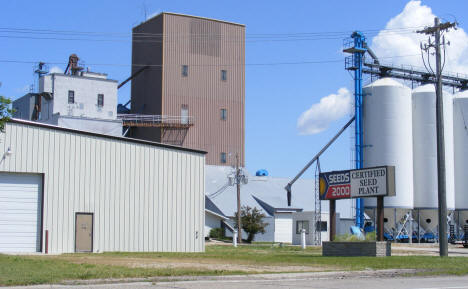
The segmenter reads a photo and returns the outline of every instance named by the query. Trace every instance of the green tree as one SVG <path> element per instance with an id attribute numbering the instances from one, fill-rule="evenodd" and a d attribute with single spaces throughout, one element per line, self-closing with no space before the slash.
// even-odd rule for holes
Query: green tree
<path id="1" fill-rule="evenodd" d="M 268 224 L 262 221 L 267 216 L 255 207 L 252 208 L 248 206 L 241 206 L 241 224 L 242 228 L 248 235 L 247 242 L 251 243 L 254 239 L 255 235 L 259 233 L 265 234 L 265 228 Z M 237 212 L 235 212 L 235 228 L 238 229 L 237 218 Z"/>
<path id="2" fill-rule="evenodd" d="M 0 95 L 0 132 L 4 132 L 6 122 L 8 122 L 11 118 L 14 111 L 11 107 L 11 101 L 10 99 Z"/>

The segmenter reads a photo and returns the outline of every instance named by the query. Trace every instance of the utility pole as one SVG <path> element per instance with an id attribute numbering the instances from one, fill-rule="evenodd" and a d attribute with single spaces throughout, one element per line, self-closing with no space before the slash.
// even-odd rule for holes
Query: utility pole
<path id="1" fill-rule="evenodd" d="M 236 155 L 236 175 L 235 180 L 236 178 L 237 194 L 237 215 L 238 233 L 237 235 L 238 239 L 238 243 L 241 244 L 242 242 L 242 235 L 241 216 L 241 211 L 240 192 L 240 181 L 241 181 L 239 165 L 239 156 L 237 152 Z"/>
<path id="2" fill-rule="evenodd" d="M 442 84 L 441 46 L 445 45 L 445 41 L 441 44 L 441 32 L 445 31 L 456 26 L 456 23 L 452 23 L 448 22 L 444 23 L 440 23 L 440 19 L 436 17 L 434 21 L 434 26 L 425 28 L 426 29 L 416 32 L 423 34 L 434 36 L 436 42 L 432 43 L 429 38 L 429 43 L 420 47 L 428 53 L 430 48 L 434 48 L 436 53 L 436 69 L 435 73 L 436 81 L 436 118 L 437 140 L 437 156 L 438 178 L 438 208 L 439 230 L 439 252 L 441 257 L 448 256 L 447 223 L 446 185 L 445 158 L 444 130 Z"/>

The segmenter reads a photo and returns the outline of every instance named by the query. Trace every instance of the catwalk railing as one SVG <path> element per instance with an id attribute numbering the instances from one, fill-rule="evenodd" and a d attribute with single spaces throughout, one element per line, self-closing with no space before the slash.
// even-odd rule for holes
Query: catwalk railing
<path id="1" fill-rule="evenodd" d="M 176 116 L 154 115 L 128 114 L 118 114 L 117 118 L 123 121 L 123 126 L 132 127 L 151 127 L 174 128 L 188 128 L 194 125 L 193 117 L 189 116 Z"/>

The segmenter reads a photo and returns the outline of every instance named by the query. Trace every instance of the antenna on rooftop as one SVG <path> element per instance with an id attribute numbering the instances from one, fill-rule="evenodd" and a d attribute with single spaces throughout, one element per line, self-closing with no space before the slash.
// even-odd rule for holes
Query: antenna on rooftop
<path id="1" fill-rule="evenodd" d="M 147 19 L 147 8 L 146 1 L 143 1 L 142 6 L 143 11 L 144 15 L 144 21 L 148 20 Z"/>

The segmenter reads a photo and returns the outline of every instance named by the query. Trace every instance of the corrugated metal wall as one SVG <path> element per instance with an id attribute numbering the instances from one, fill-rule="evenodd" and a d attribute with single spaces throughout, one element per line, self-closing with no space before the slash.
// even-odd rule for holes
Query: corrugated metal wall
<path id="1" fill-rule="evenodd" d="M 194 117 L 194 126 L 189 129 L 183 147 L 202 149 L 208 151 L 207 164 L 214 165 L 231 165 L 235 163 L 234 155 L 238 152 L 241 162 L 244 166 L 245 105 L 245 26 L 231 23 L 176 14 L 164 13 L 164 29 L 163 58 L 164 59 L 162 113 L 166 115 L 180 115 L 182 105 L 188 105 L 189 115 Z M 227 164 L 220 163 L 220 152 L 232 153 L 232 158 L 227 160 Z M 188 65 L 188 77 L 182 77 L 182 65 Z M 227 109 L 227 120 L 221 120 L 221 112 L 222 108 Z M 221 78 L 221 70 L 227 70 L 227 78 L 224 82 Z"/>
<path id="2" fill-rule="evenodd" d="M 131 112 L 135 114 L 140 114 L 161 115 L 162 81 L 162 67 L 163 61 L 162 57 L 163 37 L 163 17 L 156 17 L 133 28 L 132 39 L 132 75 L 144 67 L 144 65 L 151 65 L 146 69 L 131 80 Z M 133 127 L 129 132 L 128 136 L 147 140 L 161 142 L 161 130 L 158 128 Z"/>
<path id="3" fill-rule="evenodd" d="M 94 251 L 204 251 L 204 174 L 205 158 L 202 153 L 185 151 L 148 144 L 136 143 L 114 138 L 108 138 L 20 123 L 8 123 L 5 132 L 1 134 L 0 153 L 3 154 L 10 147 L 14 152 L 11 156 L 5 156 L 0 165 L 0 171 L 11 172 L 44 173 L 44 187 L 43 230 L 49 230 L 49 253 L 74 252 L 75 212 L 94 212 Z"/>

